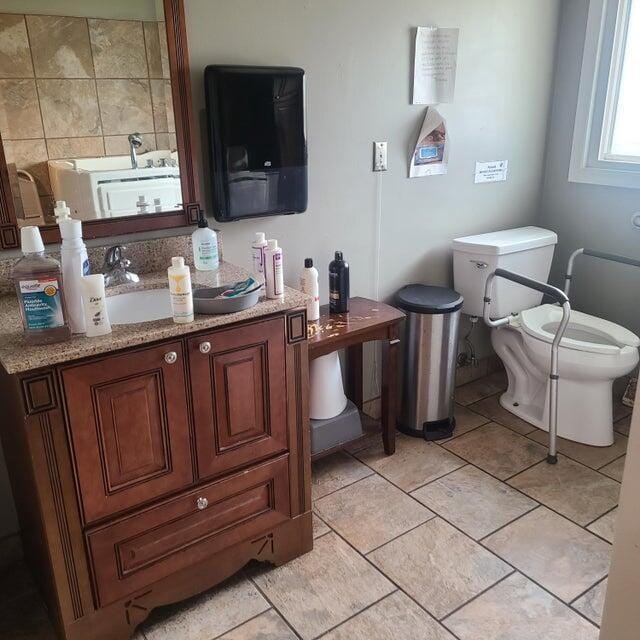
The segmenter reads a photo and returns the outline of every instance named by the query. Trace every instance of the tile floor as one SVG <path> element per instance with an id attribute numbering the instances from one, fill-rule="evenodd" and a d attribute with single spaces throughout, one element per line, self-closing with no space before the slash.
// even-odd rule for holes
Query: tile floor
<path id="1" fill-rule="evenodd" d="M 551 467 L 544 462 L 546 435 L 501 409 L 498 400 L 505 378 L 495 373 L 458 389 L 456 436 L 437 445 L 399 435 L 396 455 L 385 457 L 377 436 L 314 464 L 313 484 L 315 549 L 283 567 L 251 566 L 221 586 L 188 601 L 155 611 L 136 636 L 136 640 L 392 640 L 596 640 L 603 604 L 631 411 L 617 402 L 616 442 L 611 448 L 596 449 L 563 441 L 557 466 Z M 27 572 L 20 564 L 2 572 L 0 580 L 0 638 L 47 640 L 55 638 Z"/>

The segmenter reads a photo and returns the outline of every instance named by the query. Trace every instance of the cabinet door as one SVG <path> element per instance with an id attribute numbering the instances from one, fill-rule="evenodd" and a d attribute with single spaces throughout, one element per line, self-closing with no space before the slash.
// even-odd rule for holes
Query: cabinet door
<path id="1" fill-rule="evenodd" d="M 193 480 L 183 351 L 179 341 L 168 344 L 65 368 L 62 373 L 70 429 L 85 520 L 90 522 L 159 497 L 167 493 L 188 486 Z"/>
<path id="2" fill-rule="evenodd" d="M 198 469 L 201 479 L 274 455 L 287 449 L 284 318 L 272 320 L 204 335 L 189 341 L 189 351 Z"/>

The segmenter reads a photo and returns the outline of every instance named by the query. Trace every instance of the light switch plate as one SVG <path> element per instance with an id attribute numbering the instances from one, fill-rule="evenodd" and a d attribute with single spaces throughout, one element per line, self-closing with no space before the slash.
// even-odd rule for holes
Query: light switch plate
<path id="1" fill-rule="evenodd" d="M 373 170 L 374 172 L 387 171 L 387 141 L 381 142 L 374 142 L 374 151 Z"/>

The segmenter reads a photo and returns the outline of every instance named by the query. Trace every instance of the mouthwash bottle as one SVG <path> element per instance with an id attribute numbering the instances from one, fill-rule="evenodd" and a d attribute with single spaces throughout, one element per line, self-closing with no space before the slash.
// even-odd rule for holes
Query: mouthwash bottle
<path id="1" fill-rule="evenodd" d="M 69 339 L 71 334 L 67 320 L 63 292 L 61 266 L 58 261 L 44 255 L 44 247 L 38 227 L 28 226 L 21 228 L 21 248 L 23 256 L 15 265 L 13 275 L 27 344 L 48 344 Z"/>

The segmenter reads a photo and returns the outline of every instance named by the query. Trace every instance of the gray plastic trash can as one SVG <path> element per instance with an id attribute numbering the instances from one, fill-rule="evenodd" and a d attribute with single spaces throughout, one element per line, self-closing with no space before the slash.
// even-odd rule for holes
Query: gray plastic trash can
<path id="1" fill-rule="evenodd" d="M 409 435 L 434 440 L 450 437 L 455 427 L 454 410 L 454 395 L 460 312 L 464 297 L 450 288 L 413 284 L 403 287 L 396 295 L 396 305 L 407 314 L 404 359 L 404 378 L 401 414 L 398 429 Z"/>

